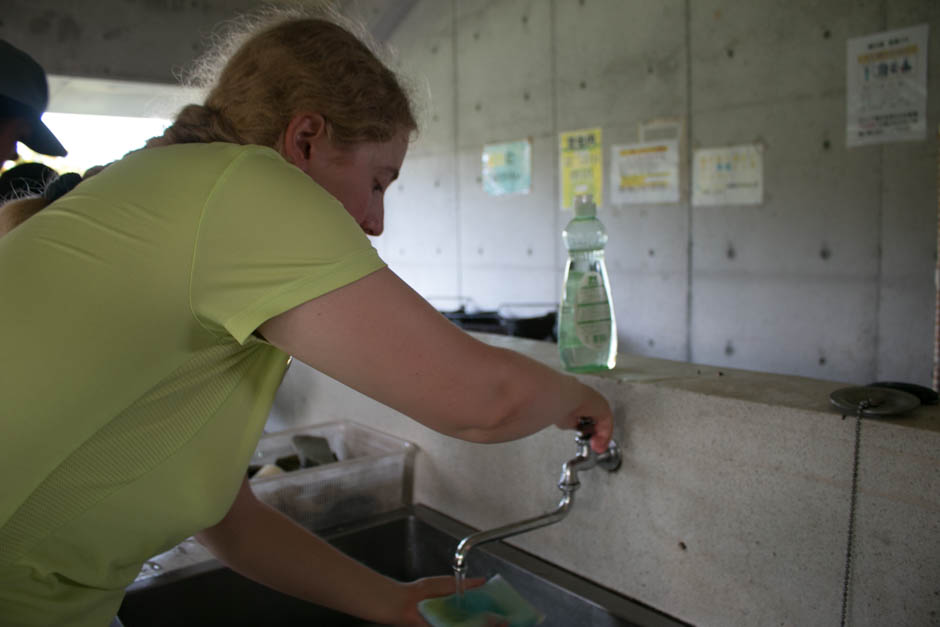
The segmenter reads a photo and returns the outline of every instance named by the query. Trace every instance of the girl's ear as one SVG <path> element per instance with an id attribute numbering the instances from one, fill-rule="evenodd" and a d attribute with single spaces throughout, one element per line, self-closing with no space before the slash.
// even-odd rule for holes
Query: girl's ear
<path id="1" fill-rule="evenodd" d="M 295 115 L 289 122 L 283 138 L 282 153 L 285 159 L 302 170 L 307 171 L 309 163 L 329 144 L 326 119 L 320 114 L 308 112 Z"/>

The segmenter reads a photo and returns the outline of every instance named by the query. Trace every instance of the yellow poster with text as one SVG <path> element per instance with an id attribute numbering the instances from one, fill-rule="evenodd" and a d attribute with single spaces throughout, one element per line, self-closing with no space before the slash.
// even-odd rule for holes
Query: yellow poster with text
<path id="1" fill-rule="evenodd" d="M 581 194 L 592 194 L 596 205 L 602 206 L 603 170 L 601 127 L 560 133 L 561 193 L 563 210 L 572 209 L 574 196 Z"/>

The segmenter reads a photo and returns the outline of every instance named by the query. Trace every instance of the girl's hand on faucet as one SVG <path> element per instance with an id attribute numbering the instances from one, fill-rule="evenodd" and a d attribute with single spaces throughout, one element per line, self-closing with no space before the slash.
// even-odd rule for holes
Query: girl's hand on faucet
<path id="1" fill-rule="evenodd" d="M 559 426 L 578 430 L 590 436 L 591 449 L 600 455 L 606 451 L 613 434 L 613 416 L 611 407 L 605 398 L 592 387 L 577 382 L 581 388 L 582 400 L 575 412 L 566 419 L 566 423 Z"/>

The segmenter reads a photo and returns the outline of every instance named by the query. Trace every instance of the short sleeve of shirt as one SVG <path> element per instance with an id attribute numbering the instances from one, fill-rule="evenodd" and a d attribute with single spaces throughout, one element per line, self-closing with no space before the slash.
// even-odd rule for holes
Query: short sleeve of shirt
<path id="1" fill-rule="evenodd" d="M 259 147 L 247 147 L 222 174 L 206 202 L 196 236 L 190 287 L 190 301 L 194 314 L 202 325 L 213 332 L 228 334 L 241 344 L 265 321 L 293 307 L 355 281 L 383 267 L 383 263 L 359 226 L 339 202 L 302 172 L 272 150 Z"/>

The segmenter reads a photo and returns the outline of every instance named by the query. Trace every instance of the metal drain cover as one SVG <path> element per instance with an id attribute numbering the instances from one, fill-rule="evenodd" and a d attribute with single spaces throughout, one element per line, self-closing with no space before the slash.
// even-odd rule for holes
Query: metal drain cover
<path id="1" fill-rule="evenodd" d="M 895 389 L 866 386 L 840 388 L 830 393 L 830 402 L 844 413 L 854 415 L 861 409 L 862 416 L 875 417 L 883 417 L 892 416 L 910 411 L 920 405 L 919 399 L 912 394 Z"/>

